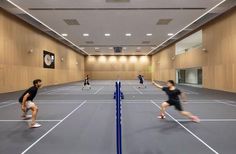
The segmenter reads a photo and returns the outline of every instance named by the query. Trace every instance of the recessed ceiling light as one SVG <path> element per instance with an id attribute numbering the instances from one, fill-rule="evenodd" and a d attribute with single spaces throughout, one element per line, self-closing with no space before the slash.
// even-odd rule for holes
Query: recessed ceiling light
<path id="1" fill-rule="evenodd" d="M 97 47 L 95 47 L 95 50 L 99 50 L 99 48 Z"/>
<path id="2" fill-rule="evenodd" d="M 146 36 L 152 36 L 152 33 L 147 33 Z"/>
<path id="3" fill-rule="evenodd" d="M 168 33 L 168 36 L 173 36 L 175 34 L 172 33 Z"/>
<path id="4" fill-rule="evenodd" d="M 124 35 L 128 36 L 132 36 L 132 34 L 131 33 L 127 33 Z"/>
<path id="5" fill-rule="evenodd" d="M 124 47 L 123 46 L 123 50 L 126 50 L 128 48 Z"/>
<path id="6" fill-rule="evenodd" d="M 65 33 L 64 33 L 60 35 L 64 36 L 62 37 L 67 37 L 69 35 Z"/>
<path id="7" fill-rule="evenodd" d="M 107 33 L 103 34 L 107 37 L 111 35 L 112 34 Z"/>
<path id="8" fill-rule="evenodd" d="M 85 37 L 90 35 L 88 33 L 84 33 L 83 36 L 85 36 Z"/>

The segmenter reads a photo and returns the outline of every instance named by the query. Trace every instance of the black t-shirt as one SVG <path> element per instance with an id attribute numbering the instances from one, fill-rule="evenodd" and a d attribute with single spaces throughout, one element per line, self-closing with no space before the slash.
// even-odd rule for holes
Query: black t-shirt
<path id="1" fill-rule="evenodd" d="M 37 93 L 38 89 L 37 87 L 33 86 L 32 87 L 25 91 L 21 97 L 19 98 L 19 102 L 22 103 L 23 102 L 23 98 L 28 92 L 30 96 L 27 98 L 27 101 L 33 101 L 33 100 L 35 97 Z"/>
<path id="2" fill-rule="evenodd" d="M 138 77 L 140 81 L 141 84 L 143 82 L 143 78 L 140 74 Z"/>
<path id="3" fill-rule="evenodd" d="M 181 95 L 181 91 L 178 89 L 177 88 L 173 90 L 171 90 L 167 87 L 163 87 L 162 90 L 168 95 L 168 99 L 172 101 L 179 101 L 180 99 L 179 100 L 179 95 Z"/>

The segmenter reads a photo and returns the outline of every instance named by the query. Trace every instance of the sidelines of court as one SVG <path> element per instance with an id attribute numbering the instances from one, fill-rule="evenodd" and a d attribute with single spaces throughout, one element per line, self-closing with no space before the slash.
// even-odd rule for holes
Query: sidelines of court
<path id="1" fill-rule="evenodd" d="M 100 88 L 95 92 L 94 93 L 94 94 L 98 94 L 103 88 L 104 90 L 104 86 Z"/>
<path id="2" fill-rule="evenodd" d="M 36 103 L 39 104 L 73 104 L 80 103 L 85 100 L 36 100 Z M 236 107 L 236 105 L 225 102 L 223 102 L 228 100 L 187 100 L 189 101 L 185 103 L 188 104 L 213 104 L 217 103 L 218 104 L 222 104 L 230 106 Z M 148 104 L 150 100 L 137 100 L 131 99 L 133 100 L 122 100 L 123 103 L 135 103 L 133 102 L 140 103 L 144 103 Z M 14 100 L 8 100 L 8 102 L 11 102 L 13 103 L 7 103 L 7 101 L 5 101 L 4 105 L 1 105 L 0 103 L 0 109 L 6 107 L 13 105 L 18 104 L 18 102 L 13 102 L 11 101 L 16 101 Z M 95 103 L 110 102 L 110 103 L 114 101 L 112 100 L 87 100 L 88 102 L 86 103 Z M 167 100 L 159 100 L 155 99 L 152 101 L 158 101 L 155 103 L 161 103 Z"/>
<path id="3" fill-rule="evenodd" d="M 177 123 L 188 132 L 199 141 L 203 144 L 209 149 L 216 154 L 220 154 L 219 153 L 204 141 L 190 130 L 182 124 L 170 114 L 167 112 L 166 113 L 167 115 Z M 153 105 L 160 109 L 160 106 L 156 104 L 157 103 L 152 100 L 149 101 L 152 102 Z"/>
<path id="4" fill-rule="evenodd" d="M 234 107 L 236 107 L 236 104 L 232 104 L 230 103 L 224 102 L 217 100 L 214 101 L 221 104 L 223 104 L 228 105 Z M 227 100 L 226 99 L 226 101 L 227 101 Z"/>
<path id="5" fill-rule="evenodd" d="M 143 95 L 143 92 L 138 89 L 134 86 L 133 87 L 138 93 Z"/>
<path id="6" fill-rule="evenodd" d="M 75 112 L 83 106 L 87 101 L 86 99 L 84 102 L 83 102 L 72 111 L 66 116 L 55 125 L 43 135 L 33 143 L 26 149 L 20 154 L 25 154 L 27 152 L 39 142 L 46 136 L 51 132 L 58 126 L 63 122 Z"/>

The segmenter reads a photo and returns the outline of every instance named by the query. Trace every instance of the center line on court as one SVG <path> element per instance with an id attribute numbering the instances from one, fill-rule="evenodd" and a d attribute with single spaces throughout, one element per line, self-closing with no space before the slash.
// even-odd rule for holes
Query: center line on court
<path id="1" fill-rule="evenodd" d="M 176 119 L 171 115 L 167 112 L 166 113 L 167 115 L 177 123 L 188 132 L 203 144 L 213 152 L 216 154 L 220 154 L 210 146 L 199 137 L 187 128 Z M 151 101 L 154 105 L 160 109 L 161 109 L 159 105 L 157 105 L 152 99 Z"/>
<path id="2" fill-rule="evenodd" d="M 80 108 L 88 101 L 86 100 L 82 103 L 71 112 L 65 117 L 48 131 L 42 136 L 32 144 L 25 150 L 20 154 L 25 154 L 27 152 L 40 141 L 47 135 L 51 132 L 59 125 L 69 117 Z"/>
<path id="3" fill-rule="evenodd" d="M 94 94 L 98 94 L 104 87 L 102 87 L 98 89 Z"/>
<path id="4" fill-rule="evenodd" d="M 139 94 L 143 94 L 143 92 L 142 92 L 137 88 L 133 86 L 133 87 Z"/>

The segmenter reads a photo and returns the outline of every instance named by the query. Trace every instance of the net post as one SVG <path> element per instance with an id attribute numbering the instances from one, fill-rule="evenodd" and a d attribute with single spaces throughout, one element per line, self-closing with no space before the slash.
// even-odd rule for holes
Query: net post
<path id="1" fill-rule="evenodd" d="M 121 87 L 121 83 L 122 82 L 118 81 L 116 83 L 116 96 L 115 94 L 116 100 L 116 140 L 117 154 L 122 154 L 122 132 L 121 117 L 121 90 L 120 92 Z"/>

